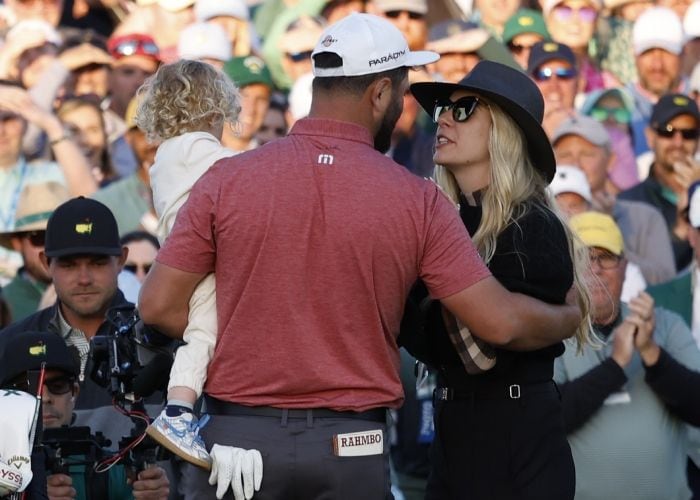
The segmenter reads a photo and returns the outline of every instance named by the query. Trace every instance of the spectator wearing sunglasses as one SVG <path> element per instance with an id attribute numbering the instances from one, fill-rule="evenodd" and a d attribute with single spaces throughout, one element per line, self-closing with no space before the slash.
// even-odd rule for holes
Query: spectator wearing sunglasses
<path id="1" fill-rule="evenodd" d="M 281 61 L 286 78 L 283 87 L 290 88 L 302 75 L 310 73 L 312 68 L 311 59 L 311 54 L 324 28 L 324 23 L 322 19 L 308 16 L 301 16 L 289 24 L 289 25 L 279 41 L 279 50 L 284 54 Z"/>
<path id="2" fill-rule="evenodd" d="M 79 376 L 80 368 L 78 352 L 66 345 L 60 337 L 50 332 L 34 332 L 28 331 L 14 338 L 8 345 L 8 357 L 4 359 L 0 385 L 4 388 L 34 393 L 37 389 L 30 387 L 30 373 L 39 371 L 45 362 L 45 379 L 41 388 L 42 402 L 42 425 L 44 430 L 73 425 L 76 402 L 80 392 Z M 121 500 L 133 497 L 133 490 L 140 490 L 149 498 L 163 500 L 167 498 L 169 490 L 169 482 L 164 470 L 157 466 L 140 472 L 133 484 L 128 484 L 125 468 L 121 465 L 113 466 L 106 474 L 88 474 L 84 464 L 78 464 L 84 457 L 72 455 L 62 457 L 75 464 L 68 465 L 67 473 L 50 474 L 46 478 L 46 488 L 49 498 L 99 498 L 107 500 Z M 94 496 L 87 496 L 88 492 Z"/>
<path id="3" fill-rule="evenodd" d="M 555 132 L 552 141 L 557 161 L 578 167 L 585 173 L 592 193 L 593 209 L 606 213 L 612 216 L 621 229 L 625 240 L 627 259 L 639 266 L 647 283 L 656 284 L 667 280 L 675 275 L 675 262 L 665 222 L 657 210 L 643 203 L 617 199 L 615 187 L 610 179 L 610 172 L 616 160 L 609 135 L 601 123 L 589 117 L 577 115 L 565 120 Z"/>
<path id="4" fill-rule="evenodd" d="M 427 0 L 372 0 L 368 5 L 368 11 L 383 17 L 388 20 L 402 32 L 407 40 L 410 50 L 424 50 L 428 39 L 428 27 L 426 17 L 428 10 L 428 4 Z"/>
<path id="5" fill-rule="evenodd" d="M 13 279 L 3 290 L 14 321 L 18 321 L 36 312 L 43 294 L 51 280 L 48 270 L 42 264 L 40 254 L 44 249 L 45 234 L 47 222 L 54 209 L 69 198 L 64 186 L 57 183 L 29 184 L 23 191 L 18 202 L 15 228 L 10 232 L 0 234 L 0 244 L 19 253 L 22 258 L 22 266 Z"/>
<path id="6" fill-rule="evenodd" d="M 124 235 L 121 239 L 121 244 L 127 247 L 129 251 L 124 269 L 134 274 L 142 284 L 154 262 L 160 246 L 158 240 L 153 234 L 143 231 L 134 231 Z"/>
<path id="7" fill-rule="evenodd" d="M 531 49 L 527 72 L 533 79 L 543 96 L 545 104 L 543 127 L 550 138 L 554 131 L 565 118 L 574 114 L 575 110 L 574 103 L 579 85 L 579 75 L 574 54 L 568 46 L 552 41 L 543 41 L 535 44 Z"/>
<path id="8" fill-rule="evenodd" d="M 645 178 L 648 172 L 639 173 L 637 160 L 634 153 L 631 119 L 634 109 L 634 102 L 628 92 L 621 86 L 608 89 L 593 91 L 587 95 L 580 109 L 581 113 L 592 118 L 601 123 L 609 134 L 612 147 L 616 159 L 608 175 L 611 182 L 611 188 L 614 193 L 630 188 L 637 184 L 641 178 Z"/>
<path id="9" fill-rule="evenodd" d="M 109 96 L 106 104 L 110 112 L 106 117 L 107 132 L 111 142 L 123 135 L 126 129 L 124 121 L 128 104 L 136 94 L 136 90 L 141 86 L 148 77 L 155 73 L 160 63 L 160 51 L 153 38 L 146 34 L 133 33 L 128 35 L 114 36 L 108 40 L 108 50 L 113 60 L 109 77 Z"/>
<path id="10" fill-rule="evenodd" d="M 490 61 L 482 61 L 459 83 L 417 83 L 411 87 L 412 93 L 438 124 L 434 154 L 436 182 L 460 210 L 461 218 L 493 275 L 507 288 L 552 303 L 562 303 L 573 285 L 584 304 L 588 298 L 577 267 L 583 264 L 572 254 L 572 235 L 556 214 L 553 201 L 544 191 L 555 175 L 555 157 L 541 124 L 545 106 L 537 86 L 521 71 Z M 476 499 L 505 498 L 573 498 L 575 479 L 574 465 L 561 420 L 561 407 L 552 378 L 554 359 L 565 351 L 557 330 L 547 332 L 551 339 L 530 353 L 475 335 L 436 301 L 428 309 L 425 331 L 431 346 L 413 353 L 438 373 L 435 395 L 435 437 L 426 500 L 468 497 Z M 581 347 L 588 343 L 588 320 L 576 331 L 576 343 Z M 455 348 L 451 339 L 466 338 L 464 349 Z M 406 345 L 410 352 L 418 343 Z"/>
<path id="11" fill-rule="evenodd" d="M 159 57 L 162 62 L 172 62 L 177 60 L 177 45 L 180 34 L 184 28 L 195 21 L 194 8 L 195 0 L 152 0 L 148 2 L 139 2 L 134 8 L 130 9 L 129 15 L 117 25 L 111 37 L 120 37 L 132 34 L 149 34 L 155 42 L 159 49 Z"/>
<path id="12" fill-rule="evenodd" d="M 688 204 L 687 195 L 689 186 L 696 180 L 700 179 L 700 164 L 696 158 L 700 135 L 700 112 L 697 105 L 689 96 L 682 94 L 669 94 L 662 96 L 653 108 L 649 126 L 646 131 L 648 141 L 654 156 L 648 177 L 638 185 L 619 194 L 619 198 L 647 203 L 659 210 L 666 222 L 669 235 L 672 242 L 677 272 L 682 270 L 692 261 L 692 250 L 687 240 L 688 223 L 683 214 Z"/>
<path id="13" fill-rule="evenodd" d="M 518 64 L 525 70 L 527 69 L 529 56 L 532 48 L 536 43 L 543 41 L 549 41 L 551 38 L 548 31 L 541 13 L 531 9 L 520 9 L 506 22 L 503 32 L 503 42 L 506 46 Z"/>
<path id="14" fill-rule="evenodd" d="M 576 66 L 581 76 L 578 91 L 584 93 L 616 83 L 609 75 L 604 75 L 597 66 L 596 62 L 588 55 L 589 45 L 595 32 L 596 23 L 601 5 L 600 0 L 545 0 L 543 7 L 543 15 L 549 32 L 554 41 L 568 46 L 576 56 Z"/>
<path id="15" fill-rule="evenodd" d="M 633 47 L 638 79 L 625 86 L 632 96 L 635 104 L 635 108 L 632 119 L 635 153 L 637 157 L 650 150 L 646 132 L 652 112 L 652 108 L 663 95 L 674 92 L 688 94 L 688 82 L 681 74 L 681 56 L 683 48 L 684 37 L 681 19 L 669 8 L 655 7 L 647 10 L 639 16 L 633 27 Z"/>

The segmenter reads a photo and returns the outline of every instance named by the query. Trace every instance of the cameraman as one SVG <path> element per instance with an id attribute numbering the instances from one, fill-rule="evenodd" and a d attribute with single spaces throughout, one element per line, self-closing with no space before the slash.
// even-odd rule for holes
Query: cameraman
<path id="1" fill-rule="evenodd" d="M 126 259 L 128 250 L 120 244 L 117 223 L 111 211 L 100 202 L 81 197 L 69 200 L 56 208 L 47 223 L 44 251 L 40 255 L 40 259 L 48 271 L 56 290 L 57 300 L 55 304 L 9 326 L 0 332 L 0 359 L 6 351 L 6 345 L 11 339 L 28 331 L 49 332 L 58 336 L 80 356 L 80 397 L 75 401 L 77 425 L 89 426 L 94 432 L 101 432 L 115 444 L 132 429 L 132 420 L 114 411 L 110 393 L 92 381 L 86 369 L 90 350 L 90 341 L 93 337 L 109 333 L 111 326 L 106 320 L 106 311 L 115 306 L 132 306 L 118 288 L 117 279 Z"/>
<path id="2" fill-rule="evenodd" d="M 46 370 L 42 393 L 42 421 L 44 429 L 52 429 L 71 425 L 73 418 L 73 411 L 80 387 L 77 381 L 80 373 L 79 360 L 60 338 L 51 333 L 33 332 L 26 332 L 10 340 L 7 346 L 7 354 L 2 360 L 2 387 L 27 391 L 34 388 L 28 387 L 28 371 L 39 371 L 44 361 Z M 140 472 L 131 487 L 127 484 L 125 469 L 120 465 L 113 467 L 105 474 L 86 475 L 88 465 L 70 466 L 67 474 L 59 473 L 48 476 L 47 481 L 48 496 L 50 500 L 67 499 L 86 499 L 86 491 L 100 491 L 99 498 L 109 500 L 146 499 L 167 499 L 169 492 L 169 482 L 164 470 L 159 467 L 148 468 Z M 95 484 L 87 484 L 88 477 Z"/>

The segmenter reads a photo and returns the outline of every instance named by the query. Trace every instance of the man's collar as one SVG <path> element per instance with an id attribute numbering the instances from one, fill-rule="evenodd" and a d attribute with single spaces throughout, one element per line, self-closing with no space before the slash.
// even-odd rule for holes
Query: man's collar
<path id="1" fill-rule="evenodd" d="M 296 121 L 288 135 L 306 135 L 321 136 L 364 143 L 369 146 L 373 147 L 374 141 L 368 129 L 357 124 L 349 122 L 328 119 L 310 118 L 306 118 Z"/>
<path id="2" fill-rule="evenodd" d="M 61 310 L 61 303 L 59 298 L 55 304 L 56 310 L 55 323 L 62 337 L 67 338 L 72 330 L 79 330 L 68 323 L 64 317 Z M 110 303 L 107 309 L 108 310 L 116 306 L 127 304 L 132 304 L 126 300 L 121 290 L 117 289 L 117 290 Z M 101 334 L 106 322 L 106 316 L 98 330 L 97 334 Z"/>

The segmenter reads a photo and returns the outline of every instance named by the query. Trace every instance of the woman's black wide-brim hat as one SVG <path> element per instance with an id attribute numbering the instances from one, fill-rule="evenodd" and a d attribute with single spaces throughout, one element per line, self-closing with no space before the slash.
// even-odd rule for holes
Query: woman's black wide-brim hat
<path id="1" fill-rule="evenodd" d="M 544 116 L 544 102 L 541 92 L 533 81 L 525 73 L 502 64 L 491 61 L 480 61 L 469 74 L 458 83 L 416 83 L 411 86 L 411 91 L 421 106 L 432 116 L 436 101 L 447 99 L 457 90 L 471 91 L 486 98 L 497 105 L 515 121 L 522 131 L 525 137 L 530 158 L 535 168 L 541 171 L 548 184 L 553 179 L 556 168 L 556 162 L 550 142 L 541 124 Z"/>

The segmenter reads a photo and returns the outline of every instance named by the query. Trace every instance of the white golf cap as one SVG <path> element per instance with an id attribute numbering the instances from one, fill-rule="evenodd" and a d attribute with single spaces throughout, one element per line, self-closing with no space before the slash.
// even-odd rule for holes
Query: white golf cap
<path id="1" fill-rule="evenodd" d="M 406 40 L 401 32 L 392 23 L 376 15 L 361 13 L 352 13 L 324 30 L 312 54 L 314 77 L 327 77 L 358 76 L 378 73 L 402 67 L 422 66 L 437 61 L 439 57 L 438 53 L 427 51 L 410 51 Z M 334 53 L 342 59 L 342 66 L 329 68 L 317 68 L 313 56 L 320 53 Z"/>
<path id="2" fill-rule="evenodd" d="M 555 175 L 550 184 L 549 188 L 554 196 L 564 193 L 573 193 L 577 194 L 590 203 L 592 202 L 592 196 L 589 184 L 584 172 L 579 167 L 564 165 L 557 165 Z"/>

